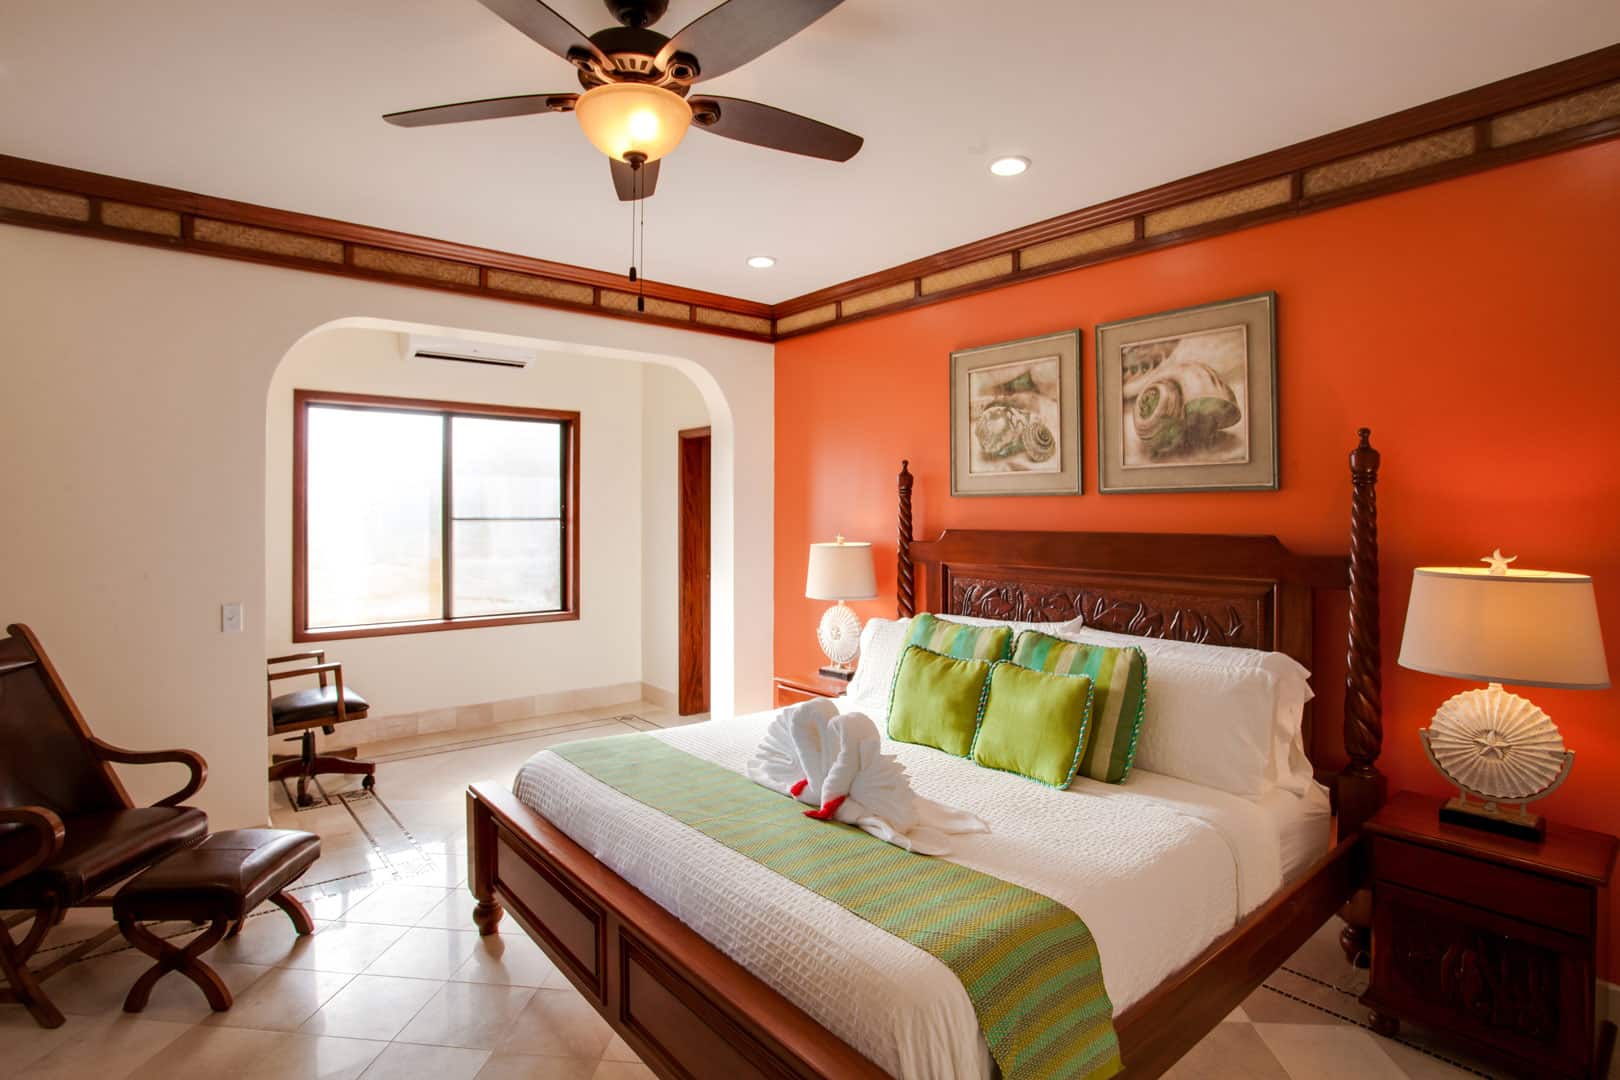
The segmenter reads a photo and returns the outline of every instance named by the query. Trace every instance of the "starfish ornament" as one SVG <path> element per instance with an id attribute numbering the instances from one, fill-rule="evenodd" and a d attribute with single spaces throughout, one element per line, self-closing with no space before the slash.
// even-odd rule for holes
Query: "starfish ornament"
<path id="1" fill-rule="evenodd" d="M 1491 555 L 1478 560 L 1489 565 L 1489 575 L 1494 576 L 1506 576 L 1509 564 L 1517 560 L 1517 556 L 1505 557 L 1498 546 Z"/>

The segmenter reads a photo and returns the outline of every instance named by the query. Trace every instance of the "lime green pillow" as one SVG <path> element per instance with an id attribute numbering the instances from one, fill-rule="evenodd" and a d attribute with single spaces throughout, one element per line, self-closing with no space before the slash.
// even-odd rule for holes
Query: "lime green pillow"
<path id="1" fill-rule="evenodd" d="M 1111 647 L 1071 642 L 1033 630 L 1019 634 L 1012 663 L 1041 672 L 1089 676 L 1095 693 L 1090 739 L 1079 768 L 1081 774 L 1106 783 L 1122 783 L 1132 766 L 1144 713 L 1147 688 L 1147 655 L 1137 647 Z"/>
<path id="2" fill-rule="evenodd" d="M 897 741 L 933 746 L 961 758 L 970 755 L 991 667 L 990 661 L 952 658 L 912 645 L 906 648 L 897 667 L 891 692 L 887 734 Z"/>
<path id="3" fill-rule="evenodd" d="M 1016 773 L 1060 789 L 1068 787 L 1075 775 L 1087 745 L 1093 701 L 1093 684 L 1088 676 L 1044 673 L 1003 661 L 993 665 L 979 727 L 971 752 L 976 763 L 989 768 Z"/>
<path id="4" fill-rule="evenodd" d="M 914 616 L 906 644 L 920 646 L 932 652 L 960 659 L 1005 660 L 1011 656 L 1012 632 L 1009 626 L 974 626 L 945 620 L 928 613 Z"/>

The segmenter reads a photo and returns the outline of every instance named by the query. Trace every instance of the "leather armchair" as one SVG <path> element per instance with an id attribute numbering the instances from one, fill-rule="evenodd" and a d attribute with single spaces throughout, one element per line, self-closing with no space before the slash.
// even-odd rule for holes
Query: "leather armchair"
<path id="1" fill-rule="evenodd" d="M 30 969 L 26 963 L 69 907 L 107 903 L 99 894 L 174 851 L 201 842 L 208 833 L 203 811 L 181 805 L 199 790 L 208 775 L 204 758 L 189 750 L 132 751 L 95 738 L 33 632 L 17 623 L 0 642 L 0 909 L 30 911 L 33 919 L 21 941 L 12 936 L 13 923 L 0 923 L 0 968 L 11 988 L 0 999 L 22 1002 L 42 1026 L 57 1027 L 64 1019 L 40 986 L 44 979 L 118 932 L 114 926 L 39 970 Z M 111 766 L 175 762 L 186 766 L 190 775 L 180 789 L 149 807 L 136 807 Z"/>

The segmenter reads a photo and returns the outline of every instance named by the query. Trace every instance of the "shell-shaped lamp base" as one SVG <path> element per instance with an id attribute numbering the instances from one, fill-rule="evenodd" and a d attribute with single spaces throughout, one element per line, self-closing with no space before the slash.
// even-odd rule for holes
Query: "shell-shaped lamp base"
<path id="1" fill-rule="evenodd" d="M 842 666 L 850 664 L 859 651 L 860 621 L 852 609 L 840 602 L 827 609 L 820 621 L 817 633 L 818 642 L 823 652 L 833 664 Z"/>
<path id="2" fill-rule="evenodd" d="M 1492 683 L 1488 688 L 1457 693 L 1440 707 L 1428 728 L 1421 732 L 1427 753 L 1437 769 L 1461 791 L 1489 802 L 1526 803 L 1546 796 L 1566 777 L 1574 754 L 1566 749 L 1562 736 L 1546 713 L 1529 701 Z"/>

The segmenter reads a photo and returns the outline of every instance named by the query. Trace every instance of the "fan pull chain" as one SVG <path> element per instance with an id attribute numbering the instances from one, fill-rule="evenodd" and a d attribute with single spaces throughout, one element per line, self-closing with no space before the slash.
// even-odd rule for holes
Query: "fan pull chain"
<path id="1" fill-rule="evenodd" d="M 644 197 L 640 194 L 642 171 L 639 167 L 636 171 L 638 197 L 636 204 L 640 228 L 640 260 L 644 270 L 645 252 L 645 230 Z M 638 313 L 644 313 L 646 309 L 645 304 L 645 276 L 643 273 L 637 281 L 638 290 L 637 303 Z"/>

